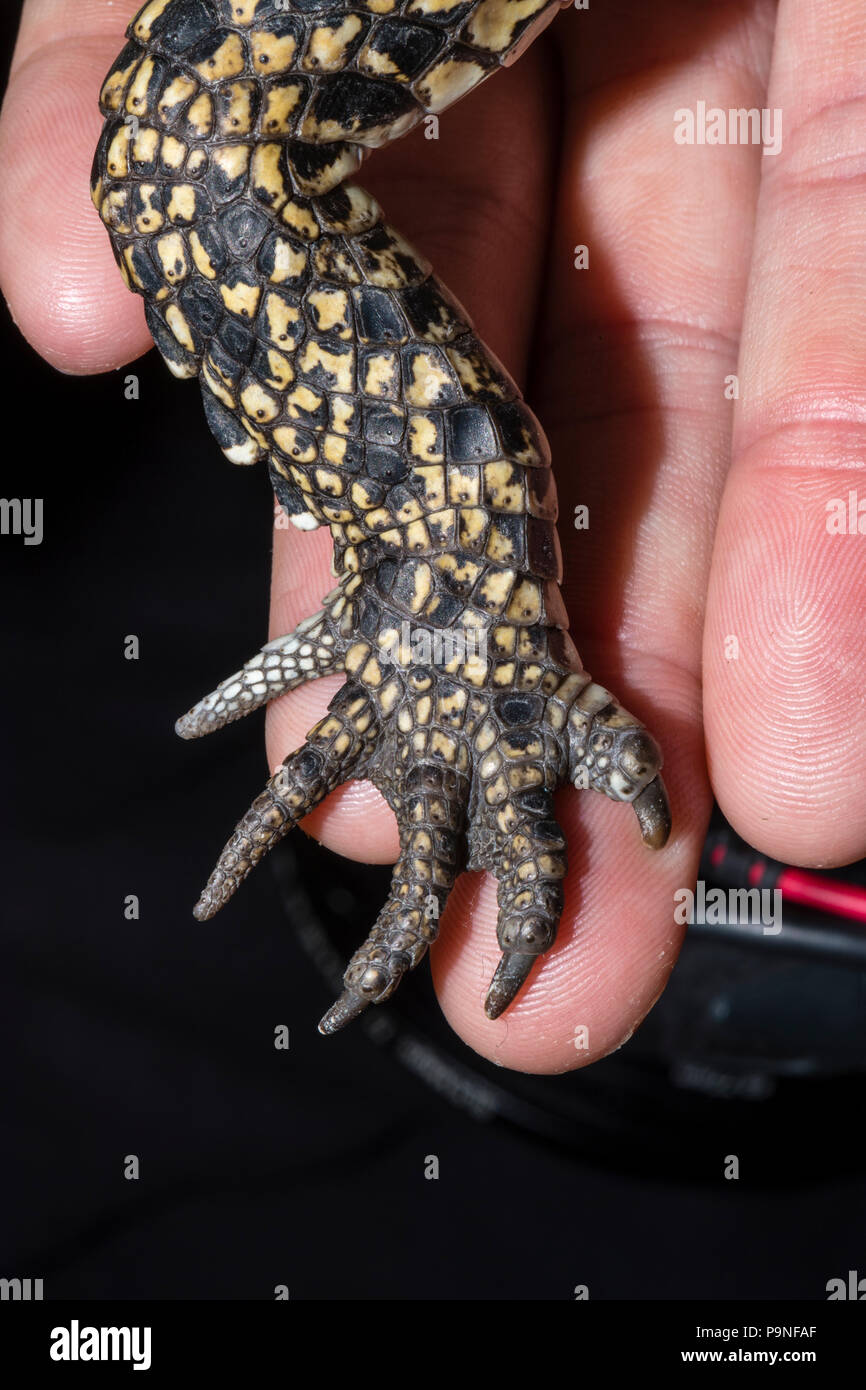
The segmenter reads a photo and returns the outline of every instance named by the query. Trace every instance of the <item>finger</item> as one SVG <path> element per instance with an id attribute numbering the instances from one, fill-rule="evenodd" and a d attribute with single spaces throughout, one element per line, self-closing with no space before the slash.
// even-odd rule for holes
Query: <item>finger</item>
<path id="1" fill-rule="evenodd" d="M 846 863 L 866 853 L 866 806 L 862 792 L 866 758 L 861 715 L 864 683 L 863 614 L 866 607 L 865 518 L 856 517 L 857 499 L 866 497 L 866 388 L 866 277 L 862 244 L 866 205 L 863 74 L 866 63 L 866 12 L 859 0 L 814 5 L 805 0 L 787 0 L 780 8 L 768 104 L 782 115 L 782 153 L 765 159 L 741 361 L 734 462 L 721 513 L 706 633 L 705 660 L 707 737 L 714 787 L 724 812 L 744 837 L 762 851 L 784 860 L 813 865 Z M 835 498 L 842 534 L 827 530 Z M 853 534 L 848 520 L 849 494 L 854 496 Z"/>
<path id="2" fill-rule="evenodd" d="M 674 838 L 661 853 L 647 854 L 626 809 L 585 793 L 561 792 L 556 810 L 569 839 L 570 866 L 560 935 L 506 1015 L 491 1025 L 479 1012 L 491 966 L 497 961 L 494 893 L 489 883 L 459 884 L 448 912 L 473 909 L 473 952 L 446 933 L 433 962 L 446 1015 L 478 1051 L 513 1068 L 555 1072 L 596 1060 L 628 1038 L 665 985 L 682 933 L 673 921 L 674 891 L 693 882 L 709 808 L 700 721 L 700 654 L 703 605 L 715 512 L 728 460 L 730 409 L 723 386 L 735 363 L 759 173 L 759 151 L 743 146 L 678 145 L 673 139 L 674 113 L 700 99 L 723 108 L 762 105 L 769 7 L 760 5 L 745 24 L 739 4 L 685 11 L 677 4 L 660 13 L 637 6 L 565 16 L 559 23 L 572 106 L 565 122 L 561 194 L 552 244 L 550 288 L 543 317 L 543 353 L 528 396 L 550 435 L 560 500 L 560 532 L 566 569 L 564 589 L 575 639 L 587 668 L 650 726 L 662 745 L 674 816 Z M 578 503 L 589 506 L 589 530 L 568 526 Z M 588 271 L 573 270 L 574 246 L 589 246 Z M 657 63 L 657 33 L 665 33 L 665 64 Z"/>
<path id="3" fill-rule="evenodd" d="M 110 64 L 122 47 L 125 25 L 140 5 L 128 0 L 107 7 L 102 0 L 26 0 L 0 125 L 0 285 L 19 330 L 42 356 L 64 372 L 88 373 L 111 369 L 136 357 L 152 345 L 140 300 L 130 295 L 117 271 L 108 240 L 90 199 L 90 169 L 102 122 L 97 97 Z"/>
<path id="4" fill-rule="evenodd" d="M 427 140 L 421 130 L 375 155 L 363 171 L 363 182 L 382 204 L 387 217 L 432 261 L 438 275 L 465 304 L 482 337 L 518 377 L 525 365 L 545 245 L 551 192 L 554 128 L 551 82 L 541 40 L 516 66 L 501 74 L 440 119 L 439 140 Z M 307 819 L 303 826 L 336 851 L 371 862 L 392 862 L 399 852 L 396 824 L 382 797 L 368 784 L 348 784 Z M 276 530 L 272 587 L 271 636 L 291 630 L 301 618 L 318 609 L 321 597 L 334 585 L 329 566 L 331 545 L 328 533 L 302 533 L 291 527 Z M 267 728 L 269 762 L 273 768 L 320 717 L 340 681 L 330 677 L 293 691 L 270 708 Z"/>

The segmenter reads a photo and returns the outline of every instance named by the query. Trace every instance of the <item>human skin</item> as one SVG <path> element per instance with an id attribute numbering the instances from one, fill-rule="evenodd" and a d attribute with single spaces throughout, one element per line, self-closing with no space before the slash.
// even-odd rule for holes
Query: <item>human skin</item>
<path id="1" fill-rule="evenodd" d="M 866 70 L 866 10 L 854 0 L 725 0 L 714 5 L 613 1 L 563 13 L 519 62 L 442 115 L 438 141 L 416 133 L 371 157 L 360 178 L 470 312 L 481 335 L 517 378 L 552 442 L 571 629 L 586 667 L 652 729 L 663 749 L 675 831 L 667 849 L 650 856 L 626 807 L 568 789 L 557 796 L 556 813 L 569 839 L 570 867 L 559 937 L 502 1019 L 487 1020 L 482 1003 L 497 958 L 495 883 L 481 874 L 463 875 L 452 893 L 430 960 L 442 1008 L 456 1032 L 482 1055 L 520 1071 L 558 1072 L 596 1060 L 627 1039 L 663 989 L 680 947 L 673 894 L 694 880 L 713 789 L 733 827 L 761 851 L 796 864 L 845 864 L 866 854 L 865 743 L 858 719 L 863 683 L 864 537 L 828 534 L 826 503 L 857 488 L 864 465 L 866 301 L 863 74 Z M 138 0 L 27 0 L 0 129 L 0 284 L 21 332 L 45 358 L 67 373 L 103 372 L 131 361 L 151 346 L 140 301 L 124 288 L 89 196 L 89 169 L 101 122 L 95 98 Z M 398 853 L 393 815 L 369 784 L 349 783 L 303 823 L 331 849 L 361 860 L 391 862 Z M 328 533 L 276 529 L 270 636 L 289 631 L 330 589 Z M 764 157 L 755 145 L 677 145 L 673 112 L 697 105 L 782 110 L 782 152 Z M 323 712 L 341 680 L 332 677 L 300 688 L 271 707 L 267 724 L 269 766 L 276 767 Z M 228 672 L 210 670 L 202 652 L 202 693 Z M 589 529 L 571 526 L 576 504 L 589 506 Z M 589 269 L 574 268 L 577 245 L 589 246 Z M 588 1029 L 589 1050 L 575 1048 L 575 1029 Z M 738 399 L 725 386 L 736 372 Z"/>

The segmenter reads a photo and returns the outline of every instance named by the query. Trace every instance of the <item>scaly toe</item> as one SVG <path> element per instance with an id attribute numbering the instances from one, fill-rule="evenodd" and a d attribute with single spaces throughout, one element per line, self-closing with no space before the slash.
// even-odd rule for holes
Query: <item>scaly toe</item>
<path id="1" fill-rule="evenodd" d="M 365 998 L 350 990 L 346 989 L 323 1017 L 318 1026 L 319 1032 L 324 1035 L 330 1035 L 339 1031 L 363 1013 L 373 1001 L 369 998 Z"/>
<path id="2" fill-rule="evenodd" d="M 527 978 L 538 956 L 506 951 L 500 960 L 489 987 L 484 1006 L 487 1017 L 493 1020 L 499 1017 L 511 1003 Z"/>

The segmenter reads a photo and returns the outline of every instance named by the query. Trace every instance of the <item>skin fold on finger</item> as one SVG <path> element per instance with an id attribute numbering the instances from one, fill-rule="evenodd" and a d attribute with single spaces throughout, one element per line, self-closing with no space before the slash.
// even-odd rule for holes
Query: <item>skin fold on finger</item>
<path id="1" fill-rule="evenodd" d="M 563 790 L 556 805 L 569 842 L 570 868 L 560 935 L 505 1016 L 491 1025 L 480 1011 L 489 969 L 497 962 L 494 891 L 487 881 L 461 884 L 457 895 L 473 912 L 473 942 L 482 940 L 484 960 L 448 935 L 438 944 L 433 967 L 445 1013 L 467 1041 L 491 1059 L 525 1071 L 556 1072 L 593 1062 L 626 1040 L 662 991 L 679 948 L 683 928 L 674 924 L 674 892 L 693 884 L 710 802 L 704 766 L 700 714 L 701 629 L 715 515 L 729 460 L 731 412 L 724 381 L 735 369 L 760 167 L 756 148 L 685 145 L 674 141 L 675 113 L 699 102 L 725 107 L 762 106 L 768 68 L 772 6 L 729 4 L 699 10 L 676 3 L 651 12 L 636 4 L 568 15 L 559 28 L 570 108 L 565 121 L 561 186 L 551 251 L 548 297 L 528 395 L 550 436 L 560 501 L 560 529 L 566 572 L 564 590 L 575 639 L 587 668 L 645 721 L 662 743 L 675 832 L 667 848 L 653 855 L 641 845 L 632 811 L 594 795 Z M 589 527 L 575 530 L 574 507 L 589 507 Z M 588 270 L 574 268 L 575 247 L 589 250 Z M 663 61 L 658 52 L 658 32 L 666 34 Z"/>
<path id="2" fill-rule="evenodd" d="M 781 151 L 765 158 L 740 365 L 733 463 L 719 522 L 704 649 L 706 725 L 712 782 L 721 806 L 740 834 L 765 853 L 789 862 L 821 866 L 851 862 L 866 853 L 866 741 L 862 729 L 864 670 L 863 615 L 866 610 L 866 269 L 862 232 L 866 221 L 866 12 L 860 0 L 814 5 L 805 0 L 784 0 L 780 6 L 767 106 L 781 115 Z"/>
<path id="3" fill-rule="evenodd" d="M 422 129 L 372 156 L 358 179 L 380 202 L 389 221 L 430 259 L 438 276 L 464 302 L 481 335 L 519 380 L 525 368 L 547 235 L 554 162 L 555 124 L 549 63 L 540 40 L 516 67 L 500 74 L 440 118 L 439 139 L 426 139 Z M 370 862 L 393 862 L 399 853 L 395 819 L 378 792 L 368 783 L 347 783 L 304 821 L 303 827 L 337 852 Z M 334 582 L 330 572 L 331 541 L 328 532 L 300 533 L 292 525 L 275 528 L 270 636 L 286 633 L 317 607 Z M 269 709 L 267 728 L 268 760 L 272 768 L 301 743 L 342 682 L 336 677 L 301 686 Z M 502 271 L 510 263 L 507 287 Z"/>
<path id="4" fill-rule="evenodd" d="M 111 63 L 123 46 L 125 25 L 141 5 L 131 0 L 108 6 L 102 0 L 26 0 L 0 123 L 0 285 L 17 326 L 34 348 L 58 369 L 72 373 L 93 373 L 116 368 L 152 347 L 140 299 L 129 294 L 115 265 L 108 240 L 89 196 L 90 168 L 102 123 L 97 95 Z"/>

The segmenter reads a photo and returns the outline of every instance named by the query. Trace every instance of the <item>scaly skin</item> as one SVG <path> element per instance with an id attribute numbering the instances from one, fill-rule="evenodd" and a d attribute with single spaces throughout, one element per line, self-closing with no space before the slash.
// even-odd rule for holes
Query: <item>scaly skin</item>
<path id="1" fill-rule="evenodd" d="M 484 1006 L 492 1019 L 504 1011 L 557 931 L 566 865 L 565 839 L 553 815 L 553 793 L 566 780 L 633 804 L 645 843 L 660 848 L 671 829 L 659 750 L 647 731 L 581 668 L 562 601 L 555 490 L 545 436 L 509 376 L 474 334 L 469 318 L 361 188 L 345 183 L 368 148 L 400 135 L 510 61 L 555 14 L 560 0 L 291 0 L 151 0 L 128 28 L 128 42 L 100 96 L 106 123 L 94 165 L 93 195 L 128 287 L 143 295 L 154 341 L 176 376 L 199 378 L 210 429 L 232 463 L 266 461 L 279 502 L 302 529 L 330 525 L 337 585 L 315 617 L 267 647 L 177 723 L 185 739 L 214 730 L 307 680 L 343 670 L 347 680 L 301 748 L 290 755 L 234 831 L 194 911 L 203 920 L 218 910 L 270 847 L 338 785 L 352 777 L 372 780 L 397 815 L 401 849 L 388 902 L 346 971 L 344 992 L 319 1025 L 328 1034 L 391 994 L 434 939 L 447 895 L 462 868 L 486 869 L 498 878 L 500 960 Z"/>

